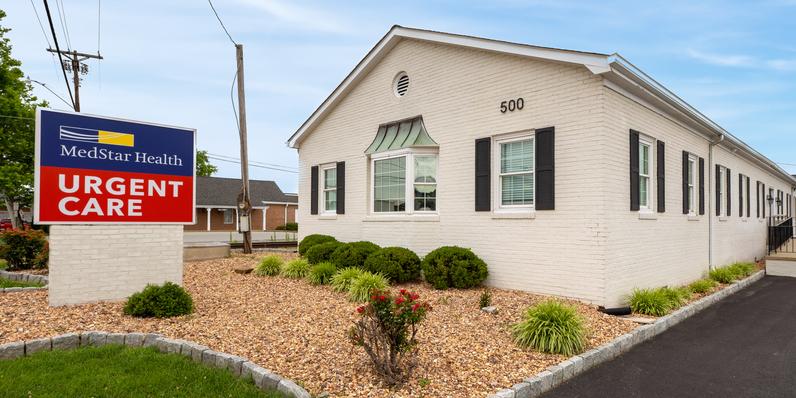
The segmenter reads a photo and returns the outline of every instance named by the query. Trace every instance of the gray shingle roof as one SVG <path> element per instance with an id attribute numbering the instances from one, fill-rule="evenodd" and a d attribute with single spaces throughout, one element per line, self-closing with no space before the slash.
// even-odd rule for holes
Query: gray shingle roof
<path id="1" fill-rule="evenodd" d="M 196 200 L 197 206 L 237 206 L 237 197 L 240 191 L 242 183 L 240 179 L 232 178 L 210 177 L 196 177 Z M 272 202 L 279 202 L 298 203 L 298 196 L 285 194 L 274 181 L 250 180 L 251 200 L 252 206 L 258 207 L 263 206 L 263 201 Z"/>

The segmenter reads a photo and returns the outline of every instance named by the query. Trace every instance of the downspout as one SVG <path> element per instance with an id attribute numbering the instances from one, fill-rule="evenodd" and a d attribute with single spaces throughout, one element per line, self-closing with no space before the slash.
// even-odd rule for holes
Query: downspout
<path id="1" fill-rule="evenodd" d="M 714 171 L 715 167 L 713 159 L 713 150 L 714 146 L 724 141 L 725 135 L 721 134 L 718 140 L 709 143 L 708 176 L 708 193 L 705 197 L 709 198 L 708 203 L 708 213 L 709 237 L 708 241 L 709 261 L 709 270 L 714 269 L 713 252 L 713 230 L 714 214 L 713 203 L 715 203 L 715 191 Z"/>

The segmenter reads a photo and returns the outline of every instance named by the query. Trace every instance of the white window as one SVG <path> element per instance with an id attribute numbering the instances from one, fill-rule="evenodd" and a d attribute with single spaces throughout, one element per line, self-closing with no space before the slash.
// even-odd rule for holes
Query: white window
<path id="1" fill-rule="evenodd" d="M 376 154 L 372 156 L 371 164 L 372 182 L 372 212 L 385 214 L 392 213 L 410 214 L 415 213 L 437 213 L 437 170 L 438 158 L 435 151 L 429 151 L 400 149 L 402 150 Z"/>
<path id="2" fill-rule="evenodd" d="M 499 202 L 499 209 L 512 209 L 533 208 L 535 196 L 534 187 L 535 169 L 534 148 L 534 137 L 527 134 L 523 136 L 517 136 L 496 140 L 497 175 L 496 196 L 500 198 Z"/>
<path id="3" fill-rule="evenodd" d="M 745 186 L 745 179 L 743 175 L 739 173 L 739 184 L 738 188 L 739 190 L 739 217 L 743 218 L 745 216 L 748 203 L 745 203 L 745 196 L 744 192 Z"/>
<path id="4" fill-rule="evenodd" d="M 225 209 L 223 210 L 224 220 L 224 224 L 232 224 L 234 221 L 234 217 L 233 219 L 234 214 L 234 210 L 230 209 Z"/>
<path id="5" fill-rule="evenodd" d="M 337 170 L 335 166 L 322 168 L 323 172 L 323 207 L 324 213 L 336 213 L 337 205 Z"/>
<path id="6" fill-rule="evenodd" d="M 695 215 L 697 212 L 697 194 L 695 185 L 697 180 L 696 168 L 696 164 L 697 160 L 695 156 L 689 154 L 688 161 L 687 165 L 688 165 L 687 175 L 688 181 L 687 180 L 688 191 L 687 195 L 688 199 L 688 213 L 691 215 Z"/>
<path id="7" fill-rule="evenodd" d="M 652 162 L 652 153 L 651 149 L 652 145 L 652 141 L 644 137 L 640 137 L 639 144 L 639 205 L 641 210 L 651 210 L 651 196 L 652 192 L 651 185 L 652 170 L 651 166 Z"/>
<path id="8" fill-rule="evenodd" d="M 726 168 L 723 166 L 719 166 L 719 177 L 717 183 L 717 196 L 718 194 L 717 200 L 719 204 L 719 216 L 726 216 L 726 194 L 725 190 L 726 180 Z"/>

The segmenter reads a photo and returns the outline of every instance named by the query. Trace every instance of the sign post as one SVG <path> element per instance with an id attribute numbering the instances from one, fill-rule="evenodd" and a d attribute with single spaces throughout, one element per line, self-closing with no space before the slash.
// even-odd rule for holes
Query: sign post
<path id="1" fill-rule="evenodd" d="M 50 225 L 50 304 L 55 305 L 121 299 L 151 283 L 175 282 L 182 283 L 182 225 L 195 223 L 195 130 L 169 126 L 45 109 L 38 109 L 36 117 L 36 150 L 34 206 L 34 223 Z"/>

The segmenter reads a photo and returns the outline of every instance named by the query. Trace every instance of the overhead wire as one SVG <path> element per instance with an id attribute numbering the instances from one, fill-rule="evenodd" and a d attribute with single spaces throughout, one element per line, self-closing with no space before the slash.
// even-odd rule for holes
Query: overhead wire
<path id="1" fill-rule="evenodd" d="M 54 91 L 48 87 L 45 83 L 32 79 L 31 80 L 28 76 L 27 80 L 30 82 L 36 83 L 42 86 L 43 87 L 62 101 L 68 106 L 71 106 L 68 101 L 67 101 L 62 97 Z"/>
<path id="2" fill-rule="evenodd" d="M 261 165 L 250 161 L 248 164 L 249 166 L 259 168 L 271 170 L 297 174 L 298 171 L 282 169 L 280 168 Z M 208 154 L 208 158 L 220 161 L 238 164 L 242 162 L 239 160 L 235 160 L 223 158 L 215 156 Z"/>
<path id="3" fill-rule="evenodd" d="M 31 5 L 34 11 L 36 18 L 41 29 L 41 31 L 49 48 L 51 45 L 48 37 L 44 28 L 36 7 L 33 1 L 34 0 L 30 0 Z"/>
<path id="4" fill-rule="evenodd" d="M 57 37 L 52 19 L 50 10 L 48 0 L 43 0 L 51 32 L 58 56 L 60 60 L 60 64 L 63 75 L 69 94 L 72 105 L 71 106 L 73 110 L 75 107 L 75 103 L 71 88 L 66 72 L 64 65 L 63 59 L 58 42 Z"/>
<path id="5" fill-rule="evenodd" d="M 257 161 L 249 160 L 249 163 L 253 163 L 271 167 L 276 167 L 286 169 L 292 169 L 298 171 L 296 167 L 277 164 Z M 237 161 L 239 161 L 239 159 L 233 156 L 224 155 L 213 153 L 207 153 L 210 155 L 217 157 L 225 158 Z"/>
<path id="6" fill-rule="evenodd" d="M 66 18 L 65 9 L 63 5 L 62 0 L 55 0 L 57 9 L 59 13 L 59 18 L 61 23 L 61 27 L 66 39 L 67 47 L 68 50 L 71 50 L 71 40 L 66 22 Z"/>

